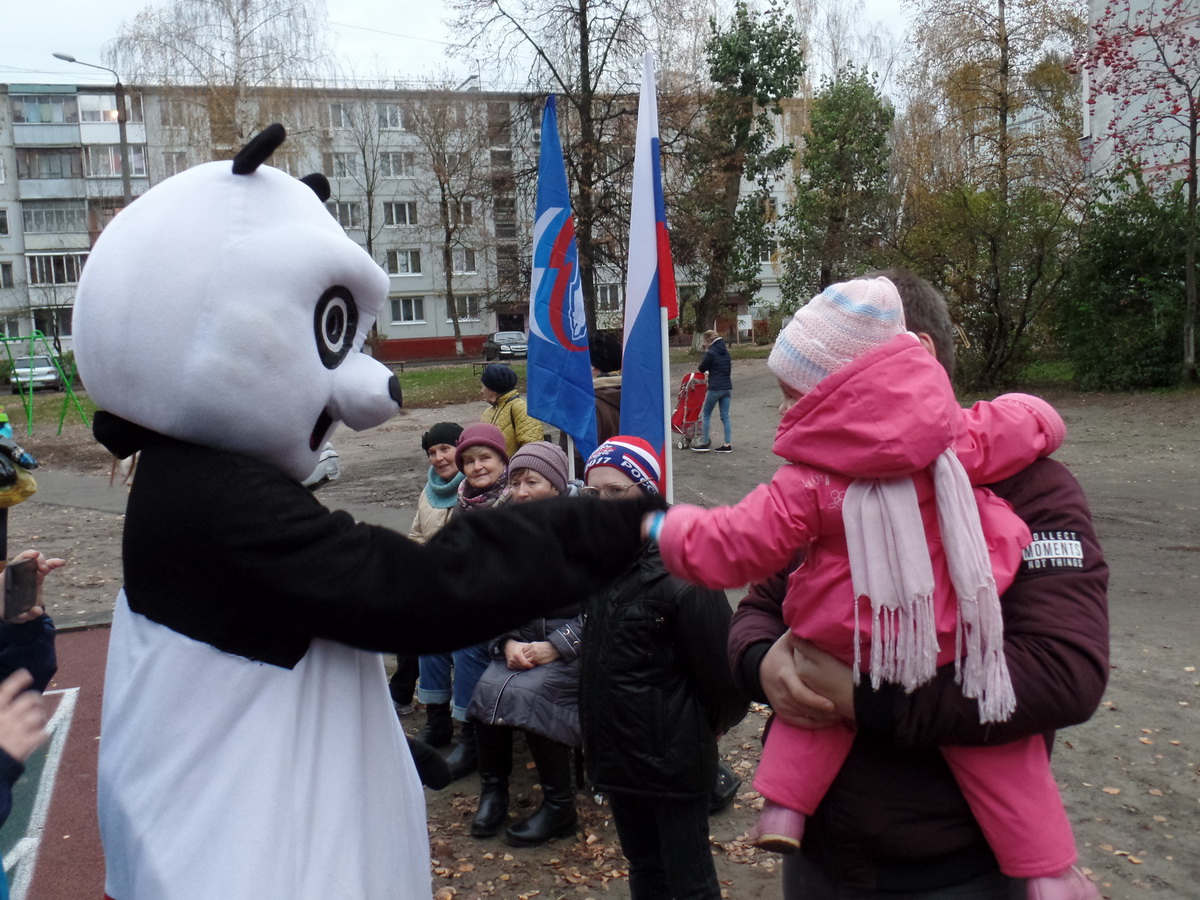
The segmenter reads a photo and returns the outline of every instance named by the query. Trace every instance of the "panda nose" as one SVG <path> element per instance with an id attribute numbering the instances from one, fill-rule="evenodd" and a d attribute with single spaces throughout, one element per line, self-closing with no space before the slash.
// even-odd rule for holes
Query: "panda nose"
<path id="1" fill-rule="evenodd" d="M 388 381 L 388 391 L 390 396 L 396 403 L 399 408 L 403 408 L 403 394 L 401 385 L 397 376 L 393 374 Z"/>

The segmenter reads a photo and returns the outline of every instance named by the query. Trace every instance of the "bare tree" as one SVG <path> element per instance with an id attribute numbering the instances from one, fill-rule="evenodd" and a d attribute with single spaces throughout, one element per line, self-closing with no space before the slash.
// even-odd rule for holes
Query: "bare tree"
<path id="1" fill-rule="evenodd" d="M 320 0 L 168 0 L 162 5 L 146 7 L 131 20 L 123 22 L 116 38 L 105 48 L 105 60 L 128 81 L 159 84 L 178 90 L 166 98 L 191 112 L 193 137 L 198 140 L 201 126 L 207 127 L 213 153 L 227 155 L 235 152 L 253 133 L 270 122 L 287 118 L 279 113 L 294 108 L 296 96 L 285 88 L 310 85 L 319 78 L 328 57 L 324 42 L 324 8 Z"/>
<path id="2" fill-rule="evenodd" d="M 604 146 L 616 135 L 619 119 L 630 111 L 629 96 L 635 94 L 640 80 L 640 57 L 651 41 L 654 23 L 649 0 L 493 0 L 454 0 L 451 5 L 458 15 L 454 27 L 463 35 L 462 50 L 485 51 L 497 74 L 505 76 L 524 66 L 530 88 L 537 93 L 554 92 L 560 96 L 560 123 L 569 178 L 573 186 L 576 239 L 589 330 L 596 329 L 595 289 L 597 194 L 607 173 L 602 162 Z"/>
<path id="3" fill-rule="evenodd" d="M 460 320 L 459 296 L 456 292 L 455 270 L 474 271 L 483 261 L 487 238 L 483 223 L 483 208 L 491 193 L 490 144 L 487 109 L 477 95 L 453 91 L 448 80 L 432 85 L 406 107 L 406 130 L 416 137 L 420 151 L 420 166 L 428 170 L 432 179 L 421 179 L 423 198 L 436 212 L 430 227 L 441 250 L 441 270 L 448 313 L 453 325 L 456 356 L 464 356 Z"/>

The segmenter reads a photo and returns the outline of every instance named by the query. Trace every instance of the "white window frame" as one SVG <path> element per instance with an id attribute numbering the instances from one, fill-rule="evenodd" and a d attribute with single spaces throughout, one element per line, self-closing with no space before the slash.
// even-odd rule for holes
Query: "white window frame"
<path id="1" fill-rule="evenodd" d="M 395 297 L 389 298 L 393 325 L 413 325 L 426 323 L 424 306 L 425 296 L 412 296 L 410 297 Z"/>
<path id="2" fill-rule="evenodd" d="M 352 111 L 347 103 L 340 101 L 329 101 L 325 107 L 325 116 L 326 126 L 332 130 L 344 130 L 353 128 L 353 118 Z"/>
<path id="3" fill-rule="evenodd" d="M 56 334 L 60 337 L 71 337 L 73 332 L 73 307 L 68 305 L 62 306 L 38 306 L 30 308 L 30 314 L 34 329 L 40 331 L 45 335 Z M 58 329 L 48 329 L 38 328 L 38 317 L 40 313 L 49 315 L 60 324 Z M 61 328 L 65 318 L 66 328 Z"/>
<path id="4" fill-rule="evenodd" d="M 0 336 L 11 338 L 21 337 L 21 316 L 9 313 L 0 314 Z"/>
<path id="5" fill-rule="evenodd" d="M 458 322 L 477 322 L 482 320 L 482 299 L 480 295 L 472 294 L 468 295 L 456 295 L 455 304 L 459 311 Z M 446 323 L 452 323 L 452 318 L 449 311 L 449 299 L 447 297 L 447 312 Z"/>
<path id="6" fill-rule="evenodd" d="M 356 229 L 362 227 L 361 204 L 356 201 L 332 201 L 327 201 L 326 205 L 334 219 L 345 229 Z"/>
<path id="7" fill-rule="evenodd" d="M 180 173 L 188 168 L 187 157 L 186 151 L 163 151 L 162 156 L 164 173 L 166 177 L 170 177 Z"/>
<path id="8" fill-rule="evenodd" d="M 79 124 L 79 115 L 77 97 L 73 94 L 51 94 L 47 95 L 31 94 L 11 94 L 12 123 L 17 124 Z M 26 113 L 31 103 L 38 108 L 37 121 L 31 122 L 26 117 Z M 42 107 L 46 107 L 51 116 L 43 122 L 41 118 Z M 62 115 L 56 119 L 52 111 L 56 107 Z M 22 109 L 18 114 L 18 103 Z"/>
<path id="9" fill-rule="evenodd" d="M 80 252 L 52 253 L 30 253 L 26 255 L 27 269 L 27 283 L 32 286 L 60 286 L 77 284 L 88 254 L 85 250 Z M 59 280 L 55 259 L 61 259 L 61 270 L 63 280 Z M 49 279 L 44 279 L 47 274 L 51 275 Z"/>
<path id="10" fill-rule="evenodd" d="M 380 171 L 381 177 L 390 178 L 412 177 L 415 166 L 415 153 L 411 151 L 385 151 L 380 153 L 379 158 Z"/>
<path id="11" fill-rule="evenodd" d="M 421 252 L 419 248 L 403 248 L 386 251 L 385 264 L 385 271 L 390 275 L 400 277 L 415 277 L 423 274 L 421 266 Z M 415 269 L 412 265 L 415 260 Z M 401 263 L 404 259 L 403 268 Z"/>
<path id="12" fill-rule="evenodd" d="M 472 225 L 474 221 L 473 212 L 473 201 L 469 199 L 451 200 L 449 203 L 451 222 L 454 226 L 468 226 Z"/>
<path id="13" fill-rule="evenodd" d="M 452 267 L 453 274 L 475 274 L 477 271 L 477 256 L 476 252 L 473 248 L 463 247 L 451 247 Z"/>
<path id="14" fill-rule="evenodd" d="M 622 290 L 622 285 L 614 283 L 596 285 L 596 310 L 601 311 L 617 311 L 621 310 Z"/>
<path id="15" fill-rule="evenodd" d="M 0 262 L 0 289 L 5 288 L 15 288 L 15 276 L 13 263 L 7 262 Z"/>
<path id="16" fill-rule="evenodd" d="M 119 144 L 93 144 L 85 146 L 85 178 L 121 178 L 121 148 Z M 146 177 L 146 146 L 141 144 L 133 144 L 128 146 L 130 169 L 130 177 Z"/>
<path id="17" fill-rule="evenodd" d="M 396 103 L 378 102 L 377 108 L 378 121 L 380 129 L 402 131 L 406 130 L 405 122 L 406 114 L 403 105 Z"/>
<path id="18" fill-rule="evenodd" d="M 354 152 L 346 151 L 335 151 L 327 154 L 327 166 L 329 177 L 336 178 L 353 178 L 357 176 L 357 156 Z"/>
<path id="19" fill-rule="evenodd" d="M 417 201 L 389 201 L 384 203 L 385 227 L 406 227 L 418 225 L 417 206 Z M 403 215 L 396 215 L 402 211 Z"/>
<path id="20" fill-rule="evenodd" d="M 28 234 L 45 234 L 88 233 L 86 201 L 80 200 L 68 199 L 66 200 L 31 200 L 22 202 L 22 224 L 24 232 Z"/>
<path id="21" fill-rule="evenodd" d="M 8 216 L 8 211 L 6 207 L 0 207 L 0 236 L 9 236 L 10 234 Z"/>

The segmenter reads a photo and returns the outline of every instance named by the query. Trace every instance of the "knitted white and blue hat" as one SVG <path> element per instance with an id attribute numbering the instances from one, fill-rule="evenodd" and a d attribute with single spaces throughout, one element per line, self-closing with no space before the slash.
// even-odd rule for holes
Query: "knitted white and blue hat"
<path id="1" fill-rule="evenodd" d="M 879 277 L 871 279 L 859 279 L 832 285 L 796 312 L 792 319 L 779 333 L 767 365 L 780 380 L 802 394 L 808 394 L 822 380 L 848 363 L 906 330 L 902 304 L 898 291 L 889 279 Z"/>

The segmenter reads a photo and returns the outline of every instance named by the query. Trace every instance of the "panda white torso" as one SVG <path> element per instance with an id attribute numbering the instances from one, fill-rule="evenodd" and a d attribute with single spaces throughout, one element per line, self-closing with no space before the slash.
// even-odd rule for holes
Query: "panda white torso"
<path id="1" fill-rule="evenodd" d="M 115 612 L 106 677 L 99 778 L 99 810 L 107 864 L 106 894 L 115 900 L 210 900 L 214 897 L 426 900 L 431 894 L 423 794 L 390 700 L 380 655 L 322 639 L 314 640 L 302 660 L 292 670 L 237 657 L 187 637 L 130 610 L 122 592 Z"/>

